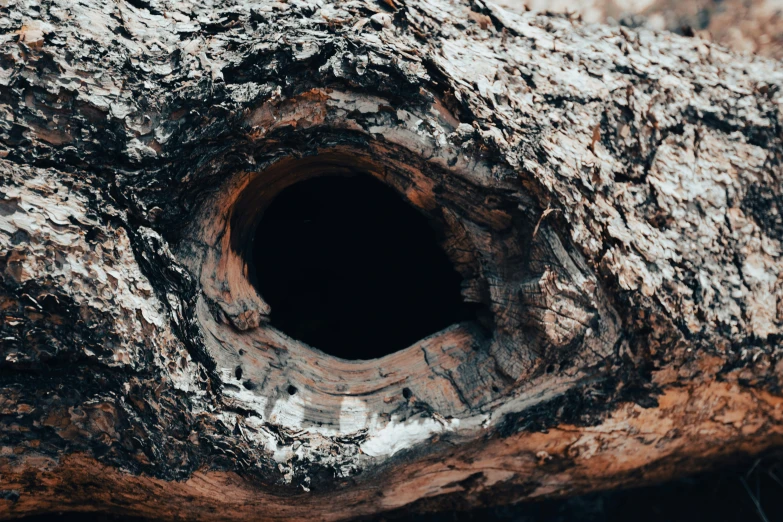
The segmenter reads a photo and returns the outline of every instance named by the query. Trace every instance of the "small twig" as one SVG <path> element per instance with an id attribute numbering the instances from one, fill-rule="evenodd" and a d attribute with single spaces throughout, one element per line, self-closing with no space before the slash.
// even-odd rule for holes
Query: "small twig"
<path id="1" fill-rule="evenodd" d="M 547 207 L 544 211 L 540 217 L 534 229 L 532 237 L 535 238 L 542 222 L 548 215 L 555 212 L 559 212 L 559 209 L 555 209 L 551 208 L 548 203 Z"/>
<path id="2" fill-rule="evenodd" d="M 749 478 L 761 461 L 761 459 L 756 459 L 752 466 L 750 468 L 745 474 L 745 478 Z"/>
<path id="3" fill-rule="evenodd" d="M 744 477 L 740 477 L 740 480 L 746 491 L 753 502 L 762 521 L 765 522 L 770 522 L 766 516 L 762 507 L 759 501 L 756 497 L 751 490 Z"/>
<path id="4" fill-rule="evenodd" d="M 772 470 L 768 470 L 767 473 L 779 486 L 783 487 L 783 480 L 779 477 Z"/>

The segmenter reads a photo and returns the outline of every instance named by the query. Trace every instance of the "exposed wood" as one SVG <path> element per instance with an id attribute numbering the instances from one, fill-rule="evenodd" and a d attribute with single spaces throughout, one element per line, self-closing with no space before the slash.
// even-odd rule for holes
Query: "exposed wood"
<path id="1" fill-rule="evenodd" d="M 783 441 L 781 378 L 783 191 L 781 187 L 781 64 L 737 55 L 697 38 L 581 24 L 570 17 L 516 15 L 482 2 L 406 1 L 182 3 L 134 0 L 127 2 L 67 2 L 0 7 L 4 33 L 0 58 L 0 290 L 0 435 L 0 516 L 7 518 L 56 510 L 100 510 L 170 519 L 228 520 L 240 517 L 334 520 L 399 508 L 446 505 L 458 493 L 467 506 L 569 494 L 652 481 L 695 471 L 735 452 L 758 453 Z M 361 173 L 381 179 L 438 225 L 447 255 L 464 279 L 463 297 L 483 311 L 478 320 L 455 325 L 376 361 L 342 361 L 295 340 L 269 325 L 269 306 L 251 283 L 250 241 L 265 207 L 284 186 L 327 173 Z"/>

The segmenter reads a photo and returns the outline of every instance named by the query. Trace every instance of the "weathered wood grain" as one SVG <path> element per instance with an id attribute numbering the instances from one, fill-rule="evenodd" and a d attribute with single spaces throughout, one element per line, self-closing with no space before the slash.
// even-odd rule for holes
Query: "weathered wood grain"
<path id="1" fill-rule="evenodd" d="M 781 443 L 781 332 L 783 317 L 780 63 L 736 55 L 701 39 L 582 24 L 565 16 L 516 15 L 490 5 L 436 0 L 320 2 L 134 2 L 24 2 L 0 7 L 0 109 L 0 386 L 0 516 L 7 518 L 56 510 L 97 510 L 174 519 L 338 519 L 404 507 L 447 505 L 458 494 L 466 506 L 568 494 L 650 481 L 694 471 L 735 452 L 755 453 Z M 248 245 L 265 206 L 284 187 L 314 175 L 358 172 L 381 179 L 438 225 L 447 255 L 464 279 L 463 297 L 481 309 L 478 320 L 454 325 L 392 355 L 373 361 L 344 361 L 292 339 L 269 325 L 269 306 L 252 284 Z"/>

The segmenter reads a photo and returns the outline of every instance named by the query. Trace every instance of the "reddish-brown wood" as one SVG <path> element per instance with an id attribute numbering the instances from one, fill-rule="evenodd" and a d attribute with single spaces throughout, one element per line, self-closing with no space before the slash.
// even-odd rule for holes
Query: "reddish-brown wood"
<path id="1" fill-rule="evenodd" d="M 132 1 L 0 6 L 0 21 L 6 29 L 0 60 L 0 239 L 0 517 L 9 518 L 61 510 L 101 511 L 175 519 L 339 519 L 397 509 L 445 506 L 458 494 L 468 507 L 651 482 L 701 469 L 735 453 L 754 454 L 781 443 L 781 329 L 783 321 L 780 63 L 735 55 L 698 38 L 581 24 L 572 17 L 516 15 L 482 2 L 407 1 L 192 3 Z M 253 284 L 252 240 L 265 208 L 285 187 L 314 176 L 351 173 L 378 178 L 436 225 L 445 252 L 463 279 L 462 297 L 482 311 L 475 320 L 452 325 L 393 354 L 371 361 L 340 360 L 286 335 L 270 322 L 270 307 Z"/>

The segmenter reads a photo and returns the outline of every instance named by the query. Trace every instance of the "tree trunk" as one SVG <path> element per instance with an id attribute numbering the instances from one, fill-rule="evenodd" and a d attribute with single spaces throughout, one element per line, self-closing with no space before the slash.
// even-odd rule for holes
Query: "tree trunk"
<path id="1" fill-rule="evenodd" d="M 422 0 L 283 2 L 63 1 L 2 6 L 0 201 L 0 402 L 1 408 L 0 515 L 7 518 L 54 511 L 95 510 L 169 519 L 338 519 L 392 510 L 479 506 L 641 484 L 697 471 L 735 453 L 754 454 L 782 443 L 783 312 L 781 144 L 781 65 L 776 61 L 736 56 L 700 39 L 582 24 L 567 17 L 511 14 L 489 4 Z M 265 208 L 287 186 L 321 175 L 373 175 L 429 219 L 462 283 L 462 299 L 477 310 L 475 319 L 459 322 L 394 353 L 371 361 L 337 359 L 276 329 L 269 303 L 257 289 L 251 244 Z"/>

